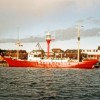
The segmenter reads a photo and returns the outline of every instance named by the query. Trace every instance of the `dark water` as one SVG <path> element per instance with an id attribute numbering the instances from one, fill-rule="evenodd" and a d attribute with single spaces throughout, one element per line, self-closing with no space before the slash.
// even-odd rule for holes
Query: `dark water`
<path id="1" fill-rule="evenodd" d="M 72 69 L 41 69 L 23 68 L 14 68 L 0 67 L 0 100 L 100 100 L 100 69 L 85 70 L 81 70 L 77 69 L 78 70 Z"/>

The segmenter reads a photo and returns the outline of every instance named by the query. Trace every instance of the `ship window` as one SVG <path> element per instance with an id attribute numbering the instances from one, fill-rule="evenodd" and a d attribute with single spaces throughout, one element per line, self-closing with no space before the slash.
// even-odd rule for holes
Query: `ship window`
<path id="1" fill-rule="evenodd" d="M 92 51 L 95 52 L 95 50 Z"/>
<path id="2" fill-rule="evenodd" d="M 85 50 L 82 51 L 85 52 Z"/>

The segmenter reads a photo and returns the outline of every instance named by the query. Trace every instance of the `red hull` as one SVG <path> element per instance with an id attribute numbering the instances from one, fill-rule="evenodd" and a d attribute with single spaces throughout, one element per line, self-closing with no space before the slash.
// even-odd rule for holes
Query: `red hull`
<path id="1" fill-rule="evenodd" d="M 26 67 L 41 68 L 73 68 L 88 69 L 92 69 L 94 64 L 95 64 L 99 61 L 95 59 L 88 60 L 81 62 L 77 63 L 79 62 L 44 62 L 40 61 L 42 62 L 38 61 L 32 61 L 22 60 L 18 60 L 10 58 L 4 58 L 7 62 L 9 65 L 9 67 Z"/>

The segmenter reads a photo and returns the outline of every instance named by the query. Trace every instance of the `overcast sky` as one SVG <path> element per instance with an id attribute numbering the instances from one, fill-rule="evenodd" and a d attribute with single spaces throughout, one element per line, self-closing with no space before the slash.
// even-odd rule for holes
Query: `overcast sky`
<path id="1" fill-rule="evenodd" d="M 83 25 L 84 26 L 81 30 L 81 32 L 82 36 L 87 37 L 87 36 L 89 37 L 93 36 L 95 37 L 100 35 L 100 0 L 0 0 L 0 39 L 3 38 L 17 38 L 18 28 L 19 26 L 19 33 L 20 38 L 23 38 L 33 36 L 44 36 L 46 33 L 48 31 L 55 35 L 55 37 L 59 38 L 60 34 L 63 34 L 62 39 L 66 37 L 66 39 L 70 39 L 72 36 L 72 38 L 77 34 L 74 34 L 78 31 L 76 30 L 77 24 Z"/>

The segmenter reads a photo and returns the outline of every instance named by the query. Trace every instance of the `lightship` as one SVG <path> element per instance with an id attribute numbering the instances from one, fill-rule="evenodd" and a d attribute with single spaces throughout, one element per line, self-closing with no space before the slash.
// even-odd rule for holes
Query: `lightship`
<path id="1" fill-rule="evenodd" d="M 17 52 L 17 59 L 14 59 L 10 57 L 4 57 L 4 61 L 5 59 L 6 61 L 9 65 L 9 67 L 25 67 L 40 68 L 75 68 L 86 69 L 90 69 L 94 68 L 94 65 L 99 61 L 96 59 L 88 59 L 84 60 L 81 62 L 79 62 L 79 55 L 80 57 L 79 53 L 80 39 L 80 32 L 78 27 L 78 33 L 77 37 L 78 43 L 78 51 L 77 56 L 78 60 L 76 61 L 72 60 L 74 61 L 69 61 L 69 59 L 65 58 L 67 59 L 56 60 L 58 59 L 50 59 L 49 55 L 50 51 L 50 43 L 52 40 L 50 33 L 49 32 L 46 36 L 47 48 L 47 55 L 46 59 L 43 59 L 36 57 L 31 53 L 28 55 L 28 59 L 29 60 L 23 60 L 19 59 L 19 54 L 18 50 L 20 45 L 19 39 L 17 42 L 17 49 L 18 47 Z M 30 57 L 31 55 L 31 58 L 29 58 Z"/>

